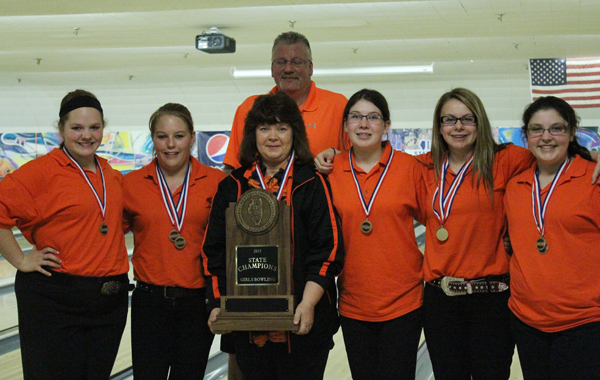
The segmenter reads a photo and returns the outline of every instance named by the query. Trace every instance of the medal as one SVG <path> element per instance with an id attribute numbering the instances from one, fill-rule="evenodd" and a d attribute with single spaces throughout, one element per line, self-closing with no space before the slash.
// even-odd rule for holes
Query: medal
<path id="1" fill-rule="evenodd" d="M 446 230 L 444 226 L 440 226 L 437 230 L 436 232 L 436 236 L 439 241 L 443 242 L 447 240 L 449 236 L 449 234 L 447 230 Z"/>
<path id="2" fill-rule="evenodd" d="M 436 236 L 439 241 L 443 242 L 447 240 L 449 236 L 448 230 L 444 226 L 445 223 L 449 216 L 456 194 L 464 179 L 464 177 L 473 160 L 474 156 L 472 155 L 462 166 L 451 183 L 447 193 L 444 192 L 446 175 L 449 168 L 449 157 L 446 158 L 442 166 L 440 176 L 440 182 L 434 194 L 432 202 L 432 209 L 437 218 L 440 223 L 440 227 L 436 230 Z M 436 207 L 436 198 L 439 198 L 439 213 Z"/>
<path id="3" fill-rule="evenodd" d="M 541 192 L 539 180 L 539 171 L 537 167 L 534 173 L 532 188 L 532 204 L 534 220 L 537 228 L 540 234 L 540 238 L 536 242 L 536 249 L 541 254 L 547 253 L 549 249 L 548 244 L 545 238 L 545 216 L 549 201 L 557 185 L 558 180 L 570 161 L 568 156 L 557 171 L 552 181 L 549 189 L 543 202 L 541 200 Z"/>
<path id="4" fill-rule="evenodd" d="M 100 228 L 100 232 L 103 236 L 107 235 L 107 234 L 109 230 L 108 226 L 104 223 L 103 223 Z"/>
<path id="5" fill-rule="evenodd" d="M 370 221 L 366 220 L 362 222 L 360 228 L 363 233 L 368 234 L 372 231 L 372 224 Z"/>
<path id="6" fill-rule="evenodd" d="M 108 233 L 108 227 L 105 223 L 106 203 L 106 188 L 105 181 L 102 168 L 101 167 L 96 156 L 94 156 L 95 164 L 99 171 L 102 181 L 102 186 L 103 196 L 101 200 L 96 190 L 89 179 L 85 171 L 77 161 L 71 156 L 66 147 L 64 147 L 63 150 L 70 160 L 74 163 L 81 173 L 86 182 L 92 191 L 96 199 L 100 209 L 101 215 L 103 222 L 99 229 L 101 235 L 106 236 Z"/>
<path id="7" fill-rule="evenodd" d="M 175 240 L 174 243 L 175 247 L 180 250 L 182 250 L 186 245 L 186 240 L 182 236 L 178 236 Z"/>
<path id="8" fill-rule="evenodd" d="M 176 239 L 180 236 L 179 232 L 176 230 L 172 230 L 169 234 L 169 240 L 174 243 Z"/>
<path id="9" fill-rule="evenodd" d="M 169 239 L 175 246 L 179 250 L 183 249 L 186 245 L 186 240 L 182 237 L 180 232 L 184 221 L 187 205 L 187 201 L 189 186 L 189 181 L 191 174 L 191 163 L 188 163 L 187 171 L 183 182 L 179 199 L 176 206 L 166 180 L 157 160 L 156 165 L 156 171 L 158 179 L 159 187 L 165 208 L 173 226 L 173 230 L 169 234 Z"/>
<path id="10" fill-rule="evenodd" d="M 386 175 L 390 166 L 394 153 L 394 149 L 391 149 L 390 155 L 386 163 L 382 173 L 379 178 L 368 204 L 367 204 L 365 200 L 358 180 L 356 174 L 354 167 L 352 155 L 353 149 L 352 147 L 349 152 L 349 159 L 351 171 L 354 180 L 358 195 L 360 201 L 364 211 L 366 219 L 362 222 L 360 227 L 362 232 L 365 234 L 368 234 L 372 232 L 373 227 L 372 223 L 367 219 L 370 213 L 376 197 Z"/>
<path id="11" fill-rule="evenodd" d="M 546 241 L 544 237 L 542 235 L 536 242 L 536 247 L 539 253 L 541 254 L 545 254 L 548 250 L 548 246 Z"/>

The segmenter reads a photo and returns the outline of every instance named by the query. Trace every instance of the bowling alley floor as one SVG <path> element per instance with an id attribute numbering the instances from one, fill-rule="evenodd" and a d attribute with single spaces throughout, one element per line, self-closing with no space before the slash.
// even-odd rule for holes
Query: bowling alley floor
<path id="1" fill-rule="evenodd" d="M 17 380 L 22 379 L 22 371 L 20 353 L 20 349 L 13 347 L 6 343 L 11 340 L 10 336 L 15 334 L 18 326 L 16 301 L 14 293 L 10 285 L 13 281 L 16 272 L 13 267 L 0 257 L 0 380 Z M 335 346 L 329 356 L 325 374 L 325 380 L 352 380 L 348 364 L 341 330 L 334 336 Z M 113 374 L 119 373 L 131 367 L 130 327 L 129 318 L 122 338 L 119 352 L 113 370 Z M 523 380 L 518 357 L 515 351 L 511 373 L 510 380 Z M 131 235 L 127 235 L 127 246 L 131 253 L 132 243 Z M 218 352 L 219 340 L 215 339 L 213 346 L 213 352 Z M 423 377 L 416 380 L 429 380 L 435 378 L 429 374 L 429 378 Z M 24 247 L 27 242 L 19 241 Z M 129 277 L 132 278 L 132 270 Z M 425 340 L 422 335 L 421 341 Z M 217 380 L 217 377 L 210 380 Z"/>

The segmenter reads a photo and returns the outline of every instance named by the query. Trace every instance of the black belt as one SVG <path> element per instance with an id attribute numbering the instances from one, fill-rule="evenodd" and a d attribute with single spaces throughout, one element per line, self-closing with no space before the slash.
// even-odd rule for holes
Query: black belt
<path id="1" fill-rule="evenodd" d="M 186 288 L 175 286 L 160 286 L 147 283 L 141 281 L 137 281 L 136 288 L 155 294 L 163 296 L 164 298 L 171 299 L 185 298 L 189 297 L 204 296 L 204 288 Z"/>
<path id="2" fill-rule="evenodd" d="M 78 289 L 98 292 L 103 295 L 113 295 L 125 291 L 131 290 L 128 277 L 126 273 L 121 275 L 101 277 L 97 277 L 77 276 L 51 270 L 47 267 L 43 267 L 53 275 L 45 279 L 50 282 L 64 284 Z"/>
<path id="3" fill-rule="evenodd" d="M 474 279 L 469 279 L 449 277 L 448 276 L 439 278 L 427 283 L 429 284 L 442 289 L 446 295 L 451 296 L 463 295 L 477 293 L 496 293 L 505 291 L 509 289 L 510 277 L 508 273 L 503 275 L 490 276 Z"/>

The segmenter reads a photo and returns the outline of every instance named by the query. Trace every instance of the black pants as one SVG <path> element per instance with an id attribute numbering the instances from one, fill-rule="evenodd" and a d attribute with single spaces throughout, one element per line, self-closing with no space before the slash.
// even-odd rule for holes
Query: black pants
<path id="1" fill-rule="evenodd" d="M 126 323 L 128 307 L 128 294 L 125 287 L 118 294 L 106 295 L 100 294 L 100 285 L 97 290 L 85 289 L 74 286 L 66 280 L 69 276 L 56 273 L 52 276 L 48 277 L 38 272 L 29 273 L 17 272 L 15 280 L 15 292 L 18 304 L 19 330 L 24 380 L 40 379 L 83 380 L 100 379 L 105 380 L 109 378 L 118 350 L 122 334 Z M 117 279 L 127 282 L 126 273 Z"/>
<path id="2" fill-rule="evenodd" d="M 509 290 L 499 293 L 471 294 L 449 297 L 439 288 L 426 284 L 424 294 L 424 332 L 436 380 L 472 380 L 504 380 L 510 378 L 510 370 L 515 344 L 510 329 L 510 313 L 508 306 Z"/>
<path id="3" fill-rule="evenodd" d="M 511 324 L 515 337 L 524 380 L 562 380 L 567 379 L 586 380 L 600 380 L 600 322 L 589 323 L 567 330 L 551 333 L 544 332 L 527 325 L 520 321 L 516 316 L 512 315 Z"/>
<path id="4" fill-rule="evenodd" d="M 368 380 L 372 379 L 385 380 L 415 380 L 415 375 L 418 346 L 422 329 L 422 313 L 420 308 L 405 315 L 388 321 L 378 322 L 369 322 L 341 317 L 341 324 L 345 345 L 353 380 Z"/>
<path id="5" fill-rule="evenodd" d="M 173 299 L 166 299 L 162 293 L 148 291 L 137 288 L 133 291 L 132 301 L 131 328 L 133 373 L 136 380 L 161 379 L 182 380 L 203 379 L 208 357 L 214 336 L 207 325 L 208 317 L 205 304 L 204 288 L 195 296 Z"/>
<path id="6" fill-rule="evenodd" d="M 263 348 L 249 342 L 249 332 L 234 332 L 235 348 L 237 362 L 246 380 L 322 380 L 323 378 L 329 353 L 331 347 L 327 345 L 323 347 L 316 347 L 309 349 L 289 348 L 288 343 L 275 343 L 268 341 Z"/>

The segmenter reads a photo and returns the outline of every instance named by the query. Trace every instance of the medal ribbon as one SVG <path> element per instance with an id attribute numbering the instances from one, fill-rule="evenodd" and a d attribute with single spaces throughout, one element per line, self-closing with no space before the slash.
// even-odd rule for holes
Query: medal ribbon
<path id="1" fill-rule="evenodd" d="M 462 166 L 454 178 L 446 195 L 444 196 L 445 178 L 449 168 L 449 158 L 446 158 L 442 166 L 440 178 L 440 182 L 434 194 L 432 204 L 433 211 L 442 226 L 444 225 L 450 213 L 456 194 L 464 179 L 465 173 L 470 166 L 474 158 L 473 154 L 468 161 Z M 436 199 L 439 195 L 439 213 L 436 209 Z"/>
<path id="2" fill-rule="evenodd" d="M 356 174 L 353 163 L 352 155 L 353 147 L 349 150 L 349 156 L 350 166 L 352 174 L 357 190 L 359 197 L 367 218 L 369 215 L 375 199 L 378 192 L 385 177 L 387 173 L 392 159 L 394 154 L 394 149 L 392 149 L 389 157 L 386 163 L 383 171 L 379 178 L 368 204 L 367 204 L 365 200 L 359 183 Z"/>
<path id="3" fill-rule="evenodd" d="M 83 176 L 86 182 L 92 191 L 96 199 L 100 209 L 103 221 L 105 220 L 106 204 L 106 190 L 105 181 L 102 169 L 100 165 L 96 156 L 94 156 L 95 164 L 98 167 L 102 181 L 103 196 L 101 200 L 96 190 L 89 179 L 83 168 L 71 155 L 68 151 L 66 147 L 62 149 L 69 158 L 76 166 L 79 170 Z"/>
<path id="4" fill-rule="evenodd" d="M 537 167 L 534 173 L 532 192 L 532 196 L 533 214 L 536 226 L 542 237 L 544 236 L 545 230 L 545 215 L 550 198 L 552 195 L 558 182 L 559 178 L 569 162 L 569 157 L 561 164 L 561 165 L 555 175 L 543 203 L 541 201 L 541 192 L 539 180 L 539 172 Z"/>
<path id="5" fill-rule="evenodd" d="M 276 195 L 277 201 L 281 198 L 287 181 L 290 170 L 292 168 L 295 157 L 294 151 L 292 150 L 281 182 L 278 191 Z M 260 185 L 262 189 L 266 190 L 266 186 L 265 184 L 263 175 L 260 168 L 260 166 L 257 162 L 256 168 L 256 172 L 259 180 Z"/>
<path id="6" fill-rule="evenodd" d="M 172 224 L 176 228 L 178 232 L 180 232 L 184 221 L 186 211 L 188 190 L 189 188 L 189 181 L 191 174 L 191 164 L 189 163 L 182 187 L 179 199 L 176 206 L 173 197 L 169 189 L 168 184 L 157 161 L 156 163 L 156 170 L 160 189 L 163 201 Z"/>

